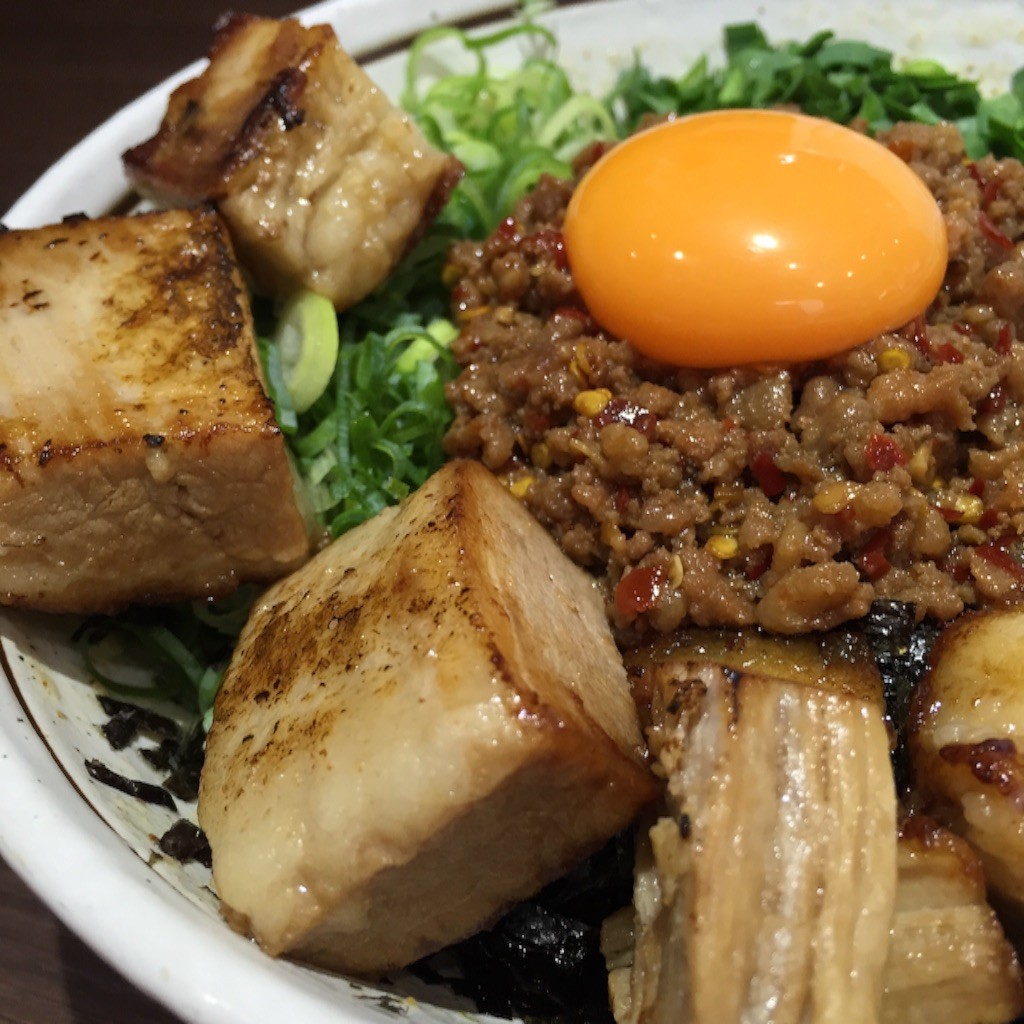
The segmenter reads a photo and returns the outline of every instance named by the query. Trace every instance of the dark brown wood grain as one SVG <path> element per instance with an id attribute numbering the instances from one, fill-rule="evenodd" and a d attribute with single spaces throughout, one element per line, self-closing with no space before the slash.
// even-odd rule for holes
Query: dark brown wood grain
<path id="1" fill-rule="evenodd" d="M 179 1019 L 137 991 L 69 931 L 32 894 L 8 866 L 0 861 L 0 1019 L 6 1024 L 177 1024 Z"/>
<path id="2" fill-rule="evenodd" d="M 4 5 L 0 44 L 0 212 L 9 208 L 31 183 L 73 144 L 132 99 L 206 52 L 211 27 L 219 15 L 232 7 L 261 14 L 282 15 L 301 5 L 285 0 L 247 0 L 233 5 L 229 0 L 146 0 L 142 3 L 113 0 L 54 0 L 47 2 L 20 0 Z"/>

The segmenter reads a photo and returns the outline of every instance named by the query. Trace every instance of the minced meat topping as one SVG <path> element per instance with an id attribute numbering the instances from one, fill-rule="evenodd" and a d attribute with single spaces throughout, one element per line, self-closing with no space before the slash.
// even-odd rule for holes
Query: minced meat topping
<path id="1" fill-rule="evenodd" d="M 900 124 L 879 139 L 920 175 L 940 204 L 949 236 L 949 263 L 943 288 L 925 316 L 825 362 L 703 371 L 680 369 L 651 361 L 594 324 L 574 286 L 560 232 L 573 184 L 545 177 L 486 241 L 456 244 L 447 271 L 461 333 L 453 348 L 462 370 L 447 392 L 456 416 L 445 442 L 449 454 L 477 458 L 502 478 L 575 561 L 595 572 L 607 588 L 609 613 L 624 638 L 681 625 L 754 625 L 785 634 L 828 628 L 862 616 L 876 597 L 912 602 L 919 617 L 952 618 L 967 606 L 1018 601 L 1024 593 L 1019 535 L 1024 531 L 1024 345 L 1024 167 L 1015 160 L 968 160 L 955 127 Z M 600 154 L 597 146 L 578 160 L 578 175 Z"/>

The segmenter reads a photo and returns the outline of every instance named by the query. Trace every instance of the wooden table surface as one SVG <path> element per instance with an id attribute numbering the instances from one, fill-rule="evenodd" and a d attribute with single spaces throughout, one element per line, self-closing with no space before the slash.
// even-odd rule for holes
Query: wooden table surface
<path id="1" fill-rule="evenodd" d="M 123 105 L 206 51 L 210 27 L 221 13 L 232 6 L 229 0 L 147 0 L 141 3 L 110 0 L 19 0 L 5 5 L 0 44 L 0 212 L 8 209 L 33 181 L 67 149 Z M 0 860 L 0 1021 L 10 1024 L 173 1024 L 178 1019 L 131 987 L 56 920 Z M 289 0 L 245 0 L 234 8 L 272 15 L 283 15 L 297 5 Z"/>

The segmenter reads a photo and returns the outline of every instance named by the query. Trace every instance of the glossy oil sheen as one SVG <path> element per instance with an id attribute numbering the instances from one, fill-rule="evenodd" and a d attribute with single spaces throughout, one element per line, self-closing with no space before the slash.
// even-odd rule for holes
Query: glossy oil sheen
<path id="1" fill-rule="evenodd" d="M 704 367 L 823 358 L 904 324 L 926 308 L 940 288 L 947 261 L 947 241 L 940 209 L 924 184 L 904 162 L 870 138 L 824 120 L 781 112 L 738 110 L 694 115 L 640 133 L 607 154 L 581 181 L 566 212 L 565 237 L 571 268 L 581 294 L 598 323 L 652 357 L 678 365 Z"/>

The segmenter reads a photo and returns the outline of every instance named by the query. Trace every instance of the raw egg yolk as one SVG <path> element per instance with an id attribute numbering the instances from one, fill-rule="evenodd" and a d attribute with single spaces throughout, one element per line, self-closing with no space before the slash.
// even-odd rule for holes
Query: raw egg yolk
<path id="1" fill-rule="evenodd" d="M 878 142 L 839 125 L 803 115 L 757 110 L 733 110 L 690 116 L 643 131 L 609 151 L 581 180 L 567 210 L 564 227 L 567 256 L 580 294 L 599 324 L 652 358 L 689 368 L 809 360 L 831 356 L 904 324 L 926 309 L 941 285 L 947 264 L 947 241 L 942 213 L 925 185 L 905 163 Z"/>

